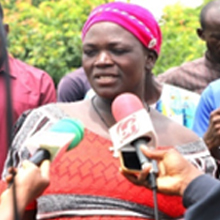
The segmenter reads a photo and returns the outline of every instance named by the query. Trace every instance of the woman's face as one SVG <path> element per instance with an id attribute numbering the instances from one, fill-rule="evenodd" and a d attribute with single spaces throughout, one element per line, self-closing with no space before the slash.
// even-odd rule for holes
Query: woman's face
<path id="1" fill-rule="evenodd" d="M 131 92 L 141 97 L 143 96 L 143 91 L 145 75 L 145 71 L 146 53 L 141 43 L 130 33 L 119 25 L 108 22 L 102 22 L 94 25 L 90 28 L 85 37 L 83 43 L 83 53 L 82 62 L 89 81 L 92 87 L 99 96 L 109 99 L 114 99 L 118 95 L 124 92 Z"/>

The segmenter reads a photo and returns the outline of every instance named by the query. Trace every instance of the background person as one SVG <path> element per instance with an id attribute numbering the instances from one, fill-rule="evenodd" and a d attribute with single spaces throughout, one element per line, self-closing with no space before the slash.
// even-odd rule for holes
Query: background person
<path id="1" fill-rule="evenodd" d="M 137 218 L 142 219 L 153 219 L 153 204 L 151 191 L 134 185 L 128 181 L 118 172 L 119 166 L 119 159 L 113 156 L 111 140 L 109 134 L 109 128 L 116 123 L 111 111 L 112 101 L 119 95 L 126 92 L 132 93 L 139 97 L 149 113 L 158 137 L 158 145 L 162 147 L 171 146 L 175 147 L 199 167 L 198 159 L 203 165 L 204 170 L 211 173 L 215 171 L 216 165 L 207 148 L 195 133 L 176 123 L 147 106 L 144 98 L 145 94 L 145 80 L 148 79 L 150 86 L 152 69 L 160 52 L 161 40 L 161 33 L 157 22 L 149 11 L 137 5 L 119 2 L 112 2 L 98 7 L 91 13 L 82 31 L 83 51 L 82 62 L 89 81 L 96 94 L 92 99 L 69 103 L 62 103 L 50 104 L 33 110 L 28 115 L 14 138 L 13 145 L 5 165 L 5 171 L 11 156 L 16 159 L 13 163 L 18 164 L 31 154 L 25 146 L 25 140 L 39 129 L 46 130 L 59 119 L 67 116 L 81 120 L 85 127 L 85 133 L 82 142 L 73 150 L 67 152 L 64 148 L 51 164 L 50 179 L 50 185 L 38 200 L 37 213 L 37 219 L 79 219 L 87 217 L 94 219 L 127 219 L 132 220 Z M 179 218 L 184 212 L 180 197 L 170 196 L 159 194 L 158 198 L 160 215 L 167 219 Z M 26 212 L 26 219 L 36 219 L 35 213 L 36 209 Z"/>
<path id="2" fill-rule="evenodd" d="M 195 60 L 190 62 L 185 63 L 178 67 L 174 67 L 161 74 L 158 75 L 157 79 L 161 82 L 167 83 L 175 86 L 187 89 L 187 90 L 201 94 L 204 89 L 206 88 L 209 83 L 219 78 L 220 76 L 220 24 L 219 13 L 220 1 L 216 0 L 214 1 L 210 1 L 202 10 L 200 16 L 200 20 L 201 28 L 197 29 L 197 33 L 200 38 L 206 42 L 207 50 L 204 57 Z"/>
<path id="3" fill-rule="evenodd" d="M 54 84 L 51 77 L 44 71 L 28 65 L 21 61 L 9 55 L 8 59 L 11 79 L 12 98 L 13 112 L 13 122 L 15 122 L 22 113 L 28 109 L 32 109 L 45 104 L 56 101 L 56 92 Z M 7 111 L 5 103 L 6 103 L 5 96 L 5 85 L 3 73 L 5 68 L 1 67 L 0 70 L 0 95 L 1 93 L 0 102 L 0 113 L 1 111 L 0 120 L 1 131 L 0 134 L 0 144 L 1 142 L 0 151 L 0 174 L 2 171 L 3 165 L 6 158 L 7 153 L 6 132 L 7 132 L 6 125 L 6 113 Z M 9 26 L 5 23 L 5 34 L 7 35 L 9 31 Z M 0 17 L 3 21 L 3 11 L 0 3 Z M 0 45 L 1 47 L 6 45 Z"/>
<path id="4" fill-rule="evenodd" d="M 88 80 L 86 75 L 85 72 L 81 66 L 80 68 L 68 74 L 61 78 L 60 82 L 58 83 L 57 90 L 57 98 L 58 102 L 71 102 L 78 101 L 84 99 L 85 96 L 88 91 L 91 87 Z"/>
<path id="5" fill-rule="evenodd" d="M 193 131 L 203 138 L 206 144 L 209 148 L 215 158 L 220 159 L 220 154 L 219 150 L 220 142 L 220 102 L 219 98 L 220 94 L 220 79 L 209 84 L 209 85 L 203 92 L 201 96 L 201 98 L 196 111 L 194 123 L 193 127 Z"/>

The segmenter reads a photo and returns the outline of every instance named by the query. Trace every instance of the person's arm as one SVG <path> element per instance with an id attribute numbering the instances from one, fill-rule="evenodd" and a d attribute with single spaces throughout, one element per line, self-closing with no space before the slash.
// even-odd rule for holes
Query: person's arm
<path id="1" fill-rule="evenodd" d="M 183 196 L 183 202 L 185 207 L 188 208 L 185 215 L 185 220 L 205 220 L 210 219 L 215 220 L 219 219 L 220 213 L 220 205 L 219 201 L 220 193 L 220 185 L 219 181 L 208 175 L 204 174 L 189 162 L 178 152 L 174 149 L 166 150 L 150 150 L 146 148 L 142 148 L 143 152 L 148 158 L 152 159 L 157 160 L 158 164 L 159 172 L 157 179 L 157 187 L 159 192 L 167 194 L 178 195 Z M 122 170 L 122 174 L 130 181 L 135 184 L 144 186 L 149 188 L 146 178 L 150 171 L 151 166 L 150 164 L 137 176 L 126 173 Z"/>
<path id="2" fill-rule="evenodd" d="M 201 175 L 195 179 L 189 184 L 184 192 L 183 197 L 183 202 L 185 207 L 188 208 L 185 214 L 185 219 L 188 220 L 193 220 L 197 219 L 201 220 L 205 220 L 209 219 L 214 220 L 218 220 L 220 215 L 220 205 L 219 201 L 220 195 L 220 185 L 219 181 L 215 179 L 208 175 Z"/>
<path id="3" fill-rule="evenodd" d="M 220 145 L 220 110 L 215 110 L 215 106 L 214 101 L 215 100 L 213 91 L 211 86 L 208 86 L 204 91 L 201 96 L 201 98 L 197 108 L 194 120 L 193 131 L 199 135 L 201 137 L 203 137 L 204 141 L 208 147 L 213 157 L 217 159 L 220 159 L 220 153 L 218 148 Z"/>
<path id="4" fill-rule="evenodd" d="M 40 97 L 40 101 L 39 106 L 44 105 L 50 103 L 56 102 L 56 91 L 54 83 L 52 79 L 48 73 L 44 73 L 41 79 Z"/>
<path id="5" fill-rule="evenodd" d="M 157 160 L 158 164 L 159 172 L 157 179 L 158 192 L 160 192 L 172 195 L 180 195 L 182 196 L 185 189 L 190 182 L 197 177 L 204 174 L 184 158 L 178 151 L 174 149 L 162 150 L 150 150 L 146 148 L 143 148 L 143 153 L 149 158 Z M 139 175 L 132 175 L 123 171 L 121 171 L 124 176 L 130 181 L 135 184 L 144 186 L 148 188 L 149 186 L 146 180 L 151 168 L 151 163 L 145 169 L 141 171 Z"/>
<path id="6" fill-rule="evenodd" d="M 43 161 L 43 162 L 40 167 L 38 167 L 32 163 L 28 161 L 24 161 L 22 165 L 22 169 L 18 171 L 14 179 L 16 188 L 16 193 L 18 210 L 19 218 L 20 219 L 22 218 L 25 211 L 26 206 L 31 202 L 35 200 L 39 195 L 43 193 L 43 192 L 49 184 L 49 170 L 50 162 L 47 160 Z M 13 200 L 12 192 L 13 194 L 13 186 L 10 186 L 9 188 L 2 193 L 0 206 L 1 220 L 13 220 L 14 218 Z M 7 177 L 8 181 L 12 177 Z"/>

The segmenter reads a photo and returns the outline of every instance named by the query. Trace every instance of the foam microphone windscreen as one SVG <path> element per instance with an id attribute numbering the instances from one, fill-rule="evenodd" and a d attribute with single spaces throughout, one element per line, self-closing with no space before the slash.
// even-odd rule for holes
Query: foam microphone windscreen
<path id="1" fill-rule="evenodd" d="M 38 163 L 45 158 L 45 159 L 49 159 L 48 156 L 48 151 L 52 161 L 58 153 L 64 147 L 67 151 L 72 149 L 78 145 L 78 144 L 82 139 L 84 135 L 84 127 L 80 121 L 76 119 L 68 118 L 63 118 L 50 127 L 49 130 L 45 130 L 37 132 L 31 137 L 26 141 L 26 146 L 30 153 L 33 155 L 31 161 L 35 162 L 35 158 L 37 158 Z"/>
<path id="2" fill-rule="evenodd" d="M 116 121 L 119 121 L 135 112 L 140 110 L 144 108 L 143 104 L 137 96 L 131 93 L 123 93 L 115 98 L 112 104 L 112 113 Z"/>

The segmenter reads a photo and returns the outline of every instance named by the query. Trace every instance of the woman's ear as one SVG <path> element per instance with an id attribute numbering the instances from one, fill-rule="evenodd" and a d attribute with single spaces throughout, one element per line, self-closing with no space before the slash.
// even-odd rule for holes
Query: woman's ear
<path id="1" fill-rule="evenodd" d="M 158 56 L 157 55 L 155 51 L 151 50 L 146 50 L 146 59 L 145 68 L 147 71 L 151 71 L 153 68 L 156 62 Z"/>

